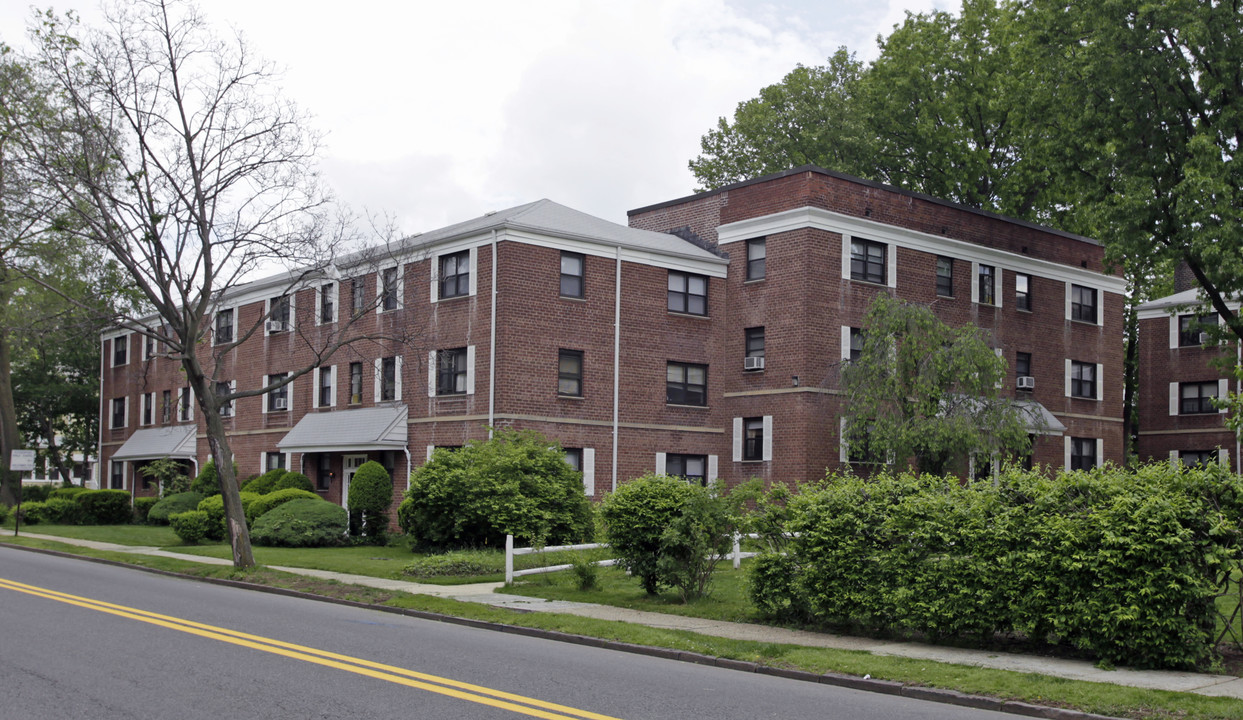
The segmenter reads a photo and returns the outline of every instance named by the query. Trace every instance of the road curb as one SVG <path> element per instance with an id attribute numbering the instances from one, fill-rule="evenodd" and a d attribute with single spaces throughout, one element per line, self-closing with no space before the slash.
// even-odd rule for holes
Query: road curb
<path id="1" fill-rule="evenodd" d="M 831 672 L 821 674 L 667 648 L 641 645 L 552 630 L 470 619 L 421 610 L 376 605 L 228 579 L 204 577 L 59 551 L 0 542 L 0 546 L 31 552 L 128 568 L 159 575 L 381 612 L 481 629 L 709 666 L 890 695 L 898 695 L 920 700 L 969 707 L 1050 720 L 1122 720 L 1126 719 L 1080 711 L 963 693 L 956 691 Z"/>

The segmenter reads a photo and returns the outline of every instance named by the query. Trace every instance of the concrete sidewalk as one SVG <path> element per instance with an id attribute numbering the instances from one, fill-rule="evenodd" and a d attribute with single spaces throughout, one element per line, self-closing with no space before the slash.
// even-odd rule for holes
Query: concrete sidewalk
<path id="1" fill-rule="evenodd" d="M 685 630 L 711 636 L 742 640 L 864 651 L 876 654 L 1038 674 L 1069 679 L 1243 699 L 1243 678 L 1229 676 L 1168 671 L 1102 670 L 1089 661 L 1015 654 L 863 638 L 778 628 L 761 625 L 710 620 L 585 603 L 558 601 L 499 593 L 502 583 L 482 583 L 452 586 L 436 585 L 310 569 L 272 566 L 276 570 L 351 584 L 442 597 L 523 611 L 563 613 L 599 619 L 634 623 L 656 628 Z M 24 536 L 114 552 L 158 556 L 208 564 L 232 565 L 229 560 L 166 551 L 153 547 L 138 547 L 22 532 Z M 12 536 L 12 530 L 3 530 L 4 535 Z"/>

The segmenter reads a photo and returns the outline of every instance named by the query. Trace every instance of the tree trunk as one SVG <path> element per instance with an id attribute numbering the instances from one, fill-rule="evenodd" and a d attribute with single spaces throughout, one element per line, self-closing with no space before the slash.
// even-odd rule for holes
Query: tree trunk
<path id="1" fill-rule="evenodd" d="M 1124 392 L 1123 425 L 1124 460 L 1127 466 L 1132 466 L 1137 459 L 1135 440 L 1138 431 L 1137 422 L 1136 394 L 1138 382 L 1138 328 L 1137 309 L 1135 304 L 1128 302 L 1126 307 L 1125 326 L 1126 339 L 1124 369 Z"/>
<path id="2" fill-rule="evenodd" d="M 192 384 L 200 389 L 199 397 L 204 399 L 200 403 L 206 419 L 208 441 L 212 458 L 215 464 L 224 505 L 226 526 L 235 568 L 241 569 L 256 567 L 233 464 L 232 454 L 214 397 L 202 392 L 206 387 L 207 381 L 200 377 L 198 382 Z"/>
<path id="3" fill-rule="evenodd" d="M 9 506 L 16 504 L 19 498 L 21 475 L 10 470 L 12 450 L 18 449 L 19 437 L 12 383 L 10 349 L 10 336 L 7 323 L 3 321 L 4 309 L 8 307 L 11 291 L 8 284 L 8 267 L 0 256 L 0 503 Z"/>

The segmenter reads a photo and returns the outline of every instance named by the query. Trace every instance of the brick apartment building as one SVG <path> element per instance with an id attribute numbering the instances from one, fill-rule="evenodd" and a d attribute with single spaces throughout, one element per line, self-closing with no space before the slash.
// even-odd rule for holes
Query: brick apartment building
<path id="1" fill-rule="evenodd" d="M 1230 388 L 1230 378 L 1215 361 L 1226 360 L 1232 364 L 1241 361 L 1238 343 L 1217 344 L 1202 330 L 1208 325 L 1216 325 L 1221 321 L 1215 313 L 1199 316 L 1200 296 L 1189 270 L 1184 265 L 1175 272 L 1175 294 L 1139 305 L 1138 310 L 1139 336 L 1138 397 L 1140 418 L 1137 451 L 1141 461 L 1169 460 L 1190 465 L 1213 461 L 1232 466 L 1236 472 L 1243 473 L 1243 458 L 1239 450 L 1239 438 L 1225 426 L 1226 412 L 1213 407 L 1212 400 L 1225 395 Z M 1240 305 L 1235 301 L 1230 307 L 1237 312 Z"/>
<path id="2" fill-rule="evenodd" d="M 543 200 L 416 236 L 378 267 L 342 266 L 334 276 L 305 281 L 289 293 L 287 277 L 251 283 L 225 297 L 201 346 L 205 354 L 246 327 L 262 328 L 222 357 L 219 378 L 237 388 L 253 387 L 306 361 L 309 343 L 334 330 L 343 314 L 372 302 L 363 323 L 409 331 L 404 342 L 350 346 L 281 391 L 238 400 L 227 423 L 241 477 L 279 466 L 306 472 L 329 501 L 341 502 L 353 470 L 370 458 L 392 471 L 396 490 L 432 450 L 487 437 L 487 427 L 531 428 L 559 441 L 595 498 L 627 479 L 654 471 L 733 483 L 752 478 L 791 483 L 817 478 L 848 461 L 840 437 L 838 371 L 851 354 L 851 337 L 878 292 L 929 305 L 948 323 L 974 323 L 987 331 L 1013 369 L 1005 388 L 1047 417 L 1033 452 L 1037 463 L 1080 467 L 1122 460 L 1123 280 L 1104 272 L 1102 247 L 1086 239 L 810 166 L 631 211 L 628 228 Z M 144 494 L 141 465 L 159 456 L 199 463 L 208 457 L 204 428 L 175 361 L 159 357 L 153 342 L 130 332 L 104 334 L 100 456 L 104 483 Z"/>

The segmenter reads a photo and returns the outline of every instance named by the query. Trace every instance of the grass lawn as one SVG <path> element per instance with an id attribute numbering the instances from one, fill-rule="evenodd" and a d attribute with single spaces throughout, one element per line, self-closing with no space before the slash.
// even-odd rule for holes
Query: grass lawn
<path id="1" fill-rule="evenodd" d="M 45 524 L 27 525 L 23 524 L 19 532 L 98 541 L 130 546 L 148 546 L 161 547 L 179 544 L 180 540 L 169 526 L 137 525 L 98 525 L 94 526 Z M 3 526 L 12 530 L 14 525 L 11 517 Z"/>

